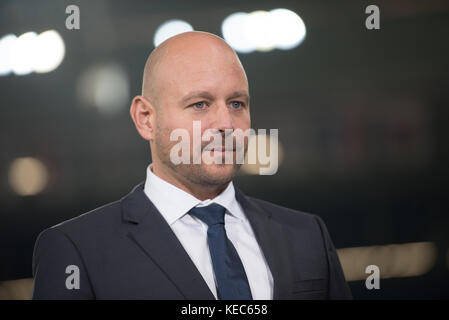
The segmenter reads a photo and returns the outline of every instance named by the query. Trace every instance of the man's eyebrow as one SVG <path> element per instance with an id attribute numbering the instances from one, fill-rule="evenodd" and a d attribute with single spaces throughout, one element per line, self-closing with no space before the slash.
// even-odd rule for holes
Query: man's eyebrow
<path id="1" fill-rule="evenodd" d="M 226 99 L 228 100 L 238 98 L 243 98 L 247 101 L 245 102 L 249 102 L 250 98 L 249 94 L 245 91 L 235 91 Z"/>
<path id="2" fill-rule="evenodd" d="M 198 98 L 202 98 L 210 100 L 211 100 L 215 99 L 213 95 L 207 91 L 193 91 L 188 94 L 182 98 L 181 103 L 182 104 L 184 104 L 193 99 Z M 245 91 L 234 91 L 232 94 L 227 97 L 227 100 L 238 98 L 244 98 L 248 103 L 250 98 L 249 94 Z"/>
<path id="3" fill-rule="evenodd" d="M 211 100 L 213 99 L 213 95 L 211 94 L 207 91 L 195 91 L 191 92 L 182 98 L 181 103 L 182 104 L 184 104 L 191 100 L 195 98 L 203 98 Z"/>

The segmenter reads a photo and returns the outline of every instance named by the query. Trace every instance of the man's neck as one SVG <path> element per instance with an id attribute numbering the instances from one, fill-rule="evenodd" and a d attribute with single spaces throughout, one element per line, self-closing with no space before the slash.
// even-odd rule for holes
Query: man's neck
<path id="1" fill-rule="evenodd" d="M 229 182 L 222 185 L 214 186 L 207 186 L 195 184 L 187 181 L 177 174 L 170 172 L 162 166 L 160 166 L 153 162 L 150 167 L 152 173 L 167 182 L 192 195 L 198 199 L 202 201 L 209 199 L 213 199 L 226 189 L 229 184 Z"/>

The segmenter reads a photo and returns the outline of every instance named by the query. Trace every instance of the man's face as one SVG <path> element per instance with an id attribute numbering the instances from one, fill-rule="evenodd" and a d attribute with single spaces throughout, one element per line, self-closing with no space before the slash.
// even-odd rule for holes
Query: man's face
<path id="1" fill-rule="evenodd" d="M 229 135 L 233 130 L 240 129 L 244 132 L 250 128 L 249 93 L 247 80 L 241 65 L 232 52 L 219 47 L 205 50 L 198 49 L 198 54 L 177 54 L 164 61 L 163 72 L 158 82 L 158 105 L 156 113 L 156 127 L 153 151 L 153 157 L 157 156 L 162 165 L 178 174 L 191 183 L 215 186 L 224 184 L 232 180 L 240 165 L 236 164 L 235 137 L 233 145 L 235 150 L 213 151 L 204 149 L 213 139 L 201 142 L 201 157 L 206 152 L 212 157 L 222 157 L 222 163 L 205 163 L 202 157 L 200 165 L 193 163 L 194 151 L 194 140 L 193 125 L 194 121 L 201 121 L 201 135 L 208 129 L 215 133 L 221 132 L 223 147 L 225 143 L 225 134 Z M 183 163 L 175 165 L 170 158 L 170 150 L 180 141 L 170 141 L 170 133 L 176 129 L 184 129 L 189 132 L 190 140 L 190 164 Z M 225 164 L 226 153 L 232 153 L 232 164 Z M 247 140 L 245 137 L 244 150 L 247 150 Z"/>

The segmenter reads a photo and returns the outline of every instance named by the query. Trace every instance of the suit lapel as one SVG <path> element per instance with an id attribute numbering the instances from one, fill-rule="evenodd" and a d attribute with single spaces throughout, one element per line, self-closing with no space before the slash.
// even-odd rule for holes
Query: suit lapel
<path id="1" fill-rule="evenodd" d="M 133 189 L 131 193 L 122 199 L 123 220 L 137 224 L 130 232 L 130 236 L 138 245 L 154 262 L 177 288 L 186 299 L 215 299 L 215 298 L 198 270 L 167 223 L 159 212 L 145 194 L 143 190 L 144 183 L 142 182 Z"/>
<path id="2" fill-rule="evenodd" d="M 274 220 L 269 212 L 246 196 L 236 186 L 236 198 L 242 207 L 251 225 L 256 237 L 256 239 L 262 250 L 273 277 L 274 286 L 273 291 L 273 299 L 289 299 L 291 290 L 292 281 L 292 272 L 291 268 L 292 264 L 286 251 L 287 245 L 282 241 L 284 232 L 281 224 Z"/>
<path id="3" fill-rule="evenodd" d="M 162 271 L 186 299 L 192 300 L 215 299 L 205 281 L 170 227 L 159 212 L 145 194 L 143 190 L 144 183 L 142 182 L 133 189 L 130 194 L 122 198 L 123 219 L 136 225 L 131 230 L 129 235 L 146 254 Z M 291 262 L 286 251 L 287 245 L 282 240 L 283 229 L 280 223 L 271 218 L 271 214 L 258 204 L 244 195 L 242 191 L 235 187 L 237 200 L 242 207 L 250 223 L 273 276 L 274 286 L 273 299 L 289 299 L 291 290 L 292 278 Z"/>

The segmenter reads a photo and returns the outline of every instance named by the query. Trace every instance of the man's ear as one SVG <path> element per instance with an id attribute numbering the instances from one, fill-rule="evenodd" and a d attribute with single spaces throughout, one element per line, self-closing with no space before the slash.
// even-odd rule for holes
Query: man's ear
<path id="1" fill-rule="evenodd" d="M 155 120 L 155 109 L 149 100 L 142 96 L 136 96 L 133 100 L 130 109 L 130 114 L 133 121 L 137 130 L 142 137 L 144 139 L 149 141 L 154 139 L 155 133 L 155 126 L 154 128 Z"/>

